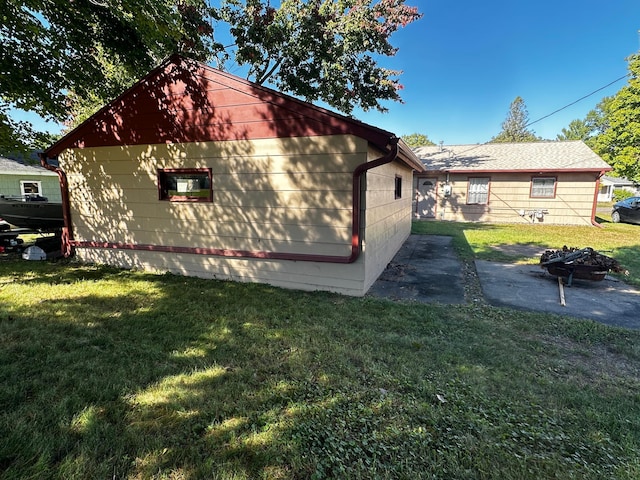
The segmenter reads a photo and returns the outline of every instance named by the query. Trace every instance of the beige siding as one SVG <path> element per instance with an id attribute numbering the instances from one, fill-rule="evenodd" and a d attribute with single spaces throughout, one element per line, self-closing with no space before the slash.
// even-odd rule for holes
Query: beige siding
<path id="1" fill-rule="evenodd" d="M 449 176 L 449 183 L 452 187 L 452 195 L 445 198 L 443 186 L 448 178 L 442 175 L 438 179 L 439 186 L 435 216 L 435 220 L 442 220 L 499 223 L 537 223 L 571 225 L 590 225 L 595 192 L 596 173 L 563 173 L 542 175 L 556 178 L 556 198 L 531 198 L 530 194 L 532 174 L 495 173 L 471 175 L 453 174 Z M 467 187 L 469 177 L 479 177 L 490 178 L 489 205 L 467 205 Z M 546 211 L 540 219 L 535 214 L 539 211 Z"/>
<path id="2" fill-rule="evenodd" d="M 310 291 L 323 290 L 354 296 L 362 296 L 366 292 L 363 287 L 364 265 L 362 258 L 352 264 L 339 264 L 233 258 L 188 254 L 106 249 L 94 249 L 78 248 L 77 255 L 80 260 L 86 262 L 111 265 L 124 268 L 135 268 L 153 272 L 166 272 L 203 278 L 267 284 L 279 287 Z"/>
<path id="3" fill-rule="evenodd" d="M 172 247 L 191 247 L 319 255 L 348 256 L 351 251 L 352 171 L 368 159 L 368 142 L 352 136 L 344 136 L 186 144 L 104 147 L 66 151 L 60 157 L 60 162 L 68 177 L 75 239 L 80 241 L 121 243 Z M 325 263 L 226 258 L 188 254 L 174 254 L 129 250 L 79 248 L 77 253 L 81 260 L 207 277 L 269 283 L 280 286 L 310 290 L 321 289 L 362 296 L 367 289 L 363 256 L 353 265 L 344 265 Z M 178 203 L 158 200 L 157 168 L 198 168 L 211 167 L 213 174 L 213 203 Z M 389 252 L 406 232 L 395 232 L 392 222 L 401 217 L 396 210 L 407 201 L 393 202 L 394 175 L 390 170 L 391 182 L 384 186 L 391 197 L 390 206 L 377 198 L 383 188 L 377 186 L 370 194 L 378 209 L 390 211 L 387 216 L 375 221 L 372 235 L 391 241 L 380 250 Z M 371 184 L 386 183 L 376 175 L 371 175 Z M 409 174 L 405 172 L 404 186 L 410 186 Z"/>
<path id="4" fill-rule="evenodd" d="M 395 162 L 368 171 L 366 175 L 366 211 L 364 220 L 366 233 L 364 239 L 363 254 L 366 258 L 366 267 L 365 290 L 369 289 L 395 255 L 410 234 L 411 226 L 412 170 Z M 395 199 L 395 177 L 399 175 L 402 179 L 402 198 Z M 371 160 L 383 154 L 372 150 L 369 155 Z"/>

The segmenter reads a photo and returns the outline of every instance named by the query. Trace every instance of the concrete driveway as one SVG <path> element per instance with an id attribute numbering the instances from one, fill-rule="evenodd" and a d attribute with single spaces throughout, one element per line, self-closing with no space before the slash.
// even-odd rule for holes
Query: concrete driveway
<path id="1" fill-rule="evenodd" d="M 609 275 L 603 281 L 594 281 L 573 279 L 571 287 L 564 285 L 565 306 L 561 305 L 558 279 L 536 265 L 518 265 L 481 261 L 475 262 L 485 300 L 493 305 L 533 311 L 539 311 L 595 320 L 610 325 L 636 329 L 640 329 L 640 291 Z"/>
<path id="2" fill-rule="evenodd" d="M 523 310 L 551 313 L 598 321 L 609 325 L 635 329 L 640 329 L 640 291 L 611 276 L 601 281 L 593 281 L 574 279 L 571 287 L 564 285 L 565 306 L 561 306 L 558 279 L 536 265 L 520 265 L 481 261 L 475 261 L 475 267 L 484 299 L 488 304 Z M 465 283 L 473 272 L 465 272 L 463 263 L 458 259 L 451 245 L 452 237 L 425 235 L 411 235 L 396 256 L 370 290 L 368 295 L 396 300 L 410 300 L 427 303 L 465 304 Z"/>

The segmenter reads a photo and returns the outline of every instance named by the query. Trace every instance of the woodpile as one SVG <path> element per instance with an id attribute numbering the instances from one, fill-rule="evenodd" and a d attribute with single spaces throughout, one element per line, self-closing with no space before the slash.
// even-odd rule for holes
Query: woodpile
<path id="1" fill-rule="evenodd" d="M 600 270 L 605 271 L 610 271 L 627 275 L 629 272 L 615 259 L 600 253 L 590 247 L 580 249 L 576 247 L 571 247 L 563 246 L 561 250 L 546 250 L 541 256 L 540 263 L 543 268 L 547 268 L 550 265 L 557 263 L 575 265 L 582 265 L 596 267 Z"/>

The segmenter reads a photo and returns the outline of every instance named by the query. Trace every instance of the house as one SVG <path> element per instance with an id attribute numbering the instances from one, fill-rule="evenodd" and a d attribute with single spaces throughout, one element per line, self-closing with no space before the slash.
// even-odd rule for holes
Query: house
<path id="1" fill-rule="evenodd" d="M 614 190 L 625 190 L 635 196 L 640 195 L 640 189 L 637 184 L 625 178 L 621 178 L 604 175 L 601 179 L 600 184 L 600 189 L 598 195 L 598 202 L 610 202 L 614 200 Z"/>
<path id="2" fill-rule="evenodd" d="M 21 161 L 0 157 L 0 195 L 7 197 L 23 197 L 27 195 L 31 195 L 45 197 L 51 202 L 61 202 L 61 192 L 57 174 L 50 171 L 37 164 L 31 165 Z"/>
<path id="3" fill-rule="evenodd" d="M 183 57 L 173 56 L 42 154 L 43 164 L 57 158 L 62 181 L 65 213 L 64 250 L 84 261 L 203 277 L 265 283 L 288 288 L 333 291 L 355 296 L 363 296 L 410 234 L 413 172 L 425 169 L 413 152 L 390 132 L 345 117 Z"/>
<path id="4" fill-rule="evenodd" d="M 581 141 L 549 141 L 528 143 L 493 143 L 474 145 L 460 145 L 420 147 L 414 150 L 426 166 L 426 172 L 417 172 L 414 179 L 414 218 L 419 219 L 429 219 L 480 222 L 538 223 L 572 225 L 595 225 L 595 212 L 600 179 L 611 167 Z"/>

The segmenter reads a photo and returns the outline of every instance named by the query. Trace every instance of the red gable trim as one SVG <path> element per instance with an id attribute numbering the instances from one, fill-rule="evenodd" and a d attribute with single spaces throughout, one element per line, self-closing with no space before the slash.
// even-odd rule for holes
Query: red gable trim
<path id="1" fill-rule="evenodd" d="M 48 158 L 54 157 L 67 148 L 172 143 L 184 143 L 202 141 L 242 140 L 347 134 L 351 134 L 365 139 L 381 149 L 385 149 L 392 134 L 388 132 L 305 102 L 177 55 L 173 55 L 136 84 L 49 148 L 45 153 Z"/>
<path id="2" fill-rule="evenodd" d="M 541 174 L 548 173 L 598 173 L 611 170 L 613 168 L 609 167 L 610 168 L 585 168 L 565 169 L 561 168 L 549 169 L 506 169 L 502 170 L 490 169 L 450 169 L 426 170 L 425 173 L 439 173 L 462 174 L 474 174 L 479 173 L 479 174 L 502 173 L 524 173 L 533 174 L 537 173 Z"/>

